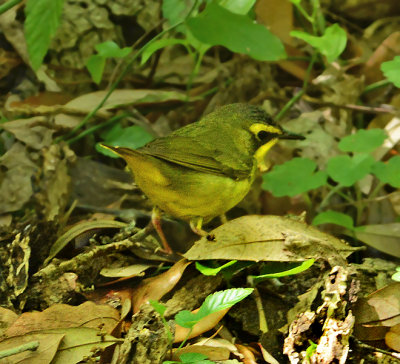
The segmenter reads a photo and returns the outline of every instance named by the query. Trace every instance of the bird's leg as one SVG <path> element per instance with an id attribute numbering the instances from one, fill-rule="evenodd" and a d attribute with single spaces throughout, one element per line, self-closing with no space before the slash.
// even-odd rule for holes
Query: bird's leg
<path id="1" fill-rule="evenodd" d="M 152 211 L 151 221 L 161 240 L 162 246 L 163 244 L 163 250 L 167 253 L 172 255 L 173 251 L 170 247 L 165 236 L 161 226 L 161 211 L 158 207 L 154 207 Z"/>
<path id="2" fill-rule="evenodd" d="M 222 224 L 224 224 L 228 222 L 228 218 L 227 218 L 226 214 L 221 214 L 219 217 Z"/>
<path id="3" fill-rule="evenodd" d="M 190 226 L 193 232 L 198 235 L 203 236 L 207 236 L 208 234 L 208 232 L 207 232 L 202 229 L 203 219 L 202 217 L 197 217 L 190 220 Z"/>

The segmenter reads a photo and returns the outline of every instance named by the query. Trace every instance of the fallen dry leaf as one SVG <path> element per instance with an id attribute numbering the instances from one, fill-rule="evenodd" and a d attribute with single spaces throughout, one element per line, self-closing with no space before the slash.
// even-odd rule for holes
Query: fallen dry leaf
<path id="1" fill-rule="evenodd" d="M 118 311 L 108 305 L 97 305 L 92 302 L 88 301 L 78 306 L 72 306 L 65 304 L 56 304 L 41 312 L 28 312 L 24 313 L 7 329 L 5 333 L 7 337 L 21 335 L 33 331 L 55 329 L 61 328 L 80 327 L 92 328 L 96 329 L 101 325 L 105 332 L 111 332 L 119 319 L 119 315 Z"/>
<path id="2" fill-rule="evenodd" d="M 229 260 L 268 261 L 303 261 L 311 258 L 318 259 L 324 259 L 335 265 L 334 263 L 344 263 L 346 258 L 357 249 L 350 246 L 338 239 L 302 222 L 287 217 L 250 215 L 231 220 L 210 232 L 214 237 L 211 241 L 205 237 L 201 238 L 184 256 L 190 260 L 220 259 Z"/>
<path id="3" fill-rule="evenodd" d="M 361 241 L 370 246 L 371 246 L 380 251 L 398 258 L 400 258 L 400 223 L 393 222 L 395 223 L 382 224 L 359 226 L 355 231 L 355 236 Z"/>
<path id="4" fill-rule="evenodd" d="M 192 329 L 182 327 L 179 325 L 175 325 L 175 332 L 174 343 L 182 342 L 184 340 L 199 336 L 203 333 L 208 331 L 215 327 L 218 323 L 225 315 L 229 311 L 230 307 L 213 313 L 208 315 L 199 321 L 194 325 Z M 192 313 L 196 313 L 199 309 L 197 309 L 192 311 Z"/>
<path id="5" fill-rule="evenodd" d="M 42 116 L 36 116 L 31 118 L 25 119 L 19 119 L 7 122 L 2 124 L 2 128 L 3 128 L 14 135 L 16 139 L 17 139 L 33 149 L 40 150 L 51 145 L 54 131 L 49 127 L 47 118 Z"/>
<path id="6" fill-rule="evenodd" d="M 354 335 L 361 340 L 382 340 L 391 327 L 400 324 L 400 282 L 397 282 L 374 292 L 364 298 L 360 298 L 355 304 L 353 310 L 356 320 Z"/>
<path id="7" fill-rule="evenodd" d="M 135 313 L 139 311 L 142 305 L 149 302 L 149 300 L 158 300 L 164 296 L 164 295 L 172 290 L 180 279 L 183 273 L 186 268 L 190 263 L 186 259 L 182 259 L 176 263 L 167 271 L 157 276 L 145 279 L 141 283 L 134 291 L 133 296 L 132 294 L 133 311 Z"/>
<path id="8" fill-rule="evenodd" d="M 396 352 L 400 352 L 400 324 L 398 324 L 394 326 L 386 333 L 385 337 L 385 341 L 386 345 L 392 349 L 398 351 Z"/>
<path id="9" fill-rule="evenodd" d="M 30 199 L 33 193 L 31 178 L 37 170 L 37 167 L 31 160 L 25 146 L 17 142 L 2 156 L 0 158 L 0 166 L 4 167 L 7 171 L 2 176 L 0 187 L 0 213 L 11 212 L 16 211 L 23 207 Z"/>
<path id="10" fill-rule="evenodd" d="M 26 351 L 7 357 L 1 359 L 1 364 L 50 364 L 54 358 L 61 341 L 65 335 L 64 333 L 45 332 L 38 332 L 34 333 L 29 333 L 24 335 L 7 338 L 0 342 L 0 351 L 7 350 L 17 347 L 21 345 L 36 341 L 40 343 L 37 349 L 33 351 Z"/>

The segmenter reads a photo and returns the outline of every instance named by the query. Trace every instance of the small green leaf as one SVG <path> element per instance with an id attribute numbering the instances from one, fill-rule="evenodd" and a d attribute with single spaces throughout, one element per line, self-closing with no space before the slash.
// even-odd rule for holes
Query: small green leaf
<path id="1" fill-rule="evenodd" d="M 358 154 L 352 157 L 347 155 L 343 155 L 332 157 L 327 163 L 326 171 L 331 178 L 335 181 L 341 185 L 346 187 L 351 186 L 356 182 L 360 180 L 370 173 L 373 165 L 375 161 L 371 155 L 367 154 Z"/>
<path id="2" fill-rule="evenodd" d="M 122 128 L 119 124 L 115 124 L 111 129 L 101 134 L 103 141 L 102 143 L 112 146 L 128 147 L 129 148 L 135 149 L 139 148 L 143 146 L 153 139 L 153 136 L 146 131 L 146 130 L 139 126 L 134 125 L 126 128 Z M 109 151 L 99 145 L 101 144 L 97 142 L 96 146 L 96 150 L 101 153 L 107 156 L 114 158 L 119 158 L 113 152 Z"/>
<path id="3" fill-rule="evenodd" d="M 388 162 L 384 163 L 380 161 L 373 165 L 372 169 L 372 173 L 379 179 L 384 183 L 390 184 L 392 186 L 398 188 L 400 187 L 400 156 L 395 156 L 390 158 Z"/>
<path id="4" fill-rule="evenodd" d="M 55 34 L 60 23 L 64 0 L 28 0 L 25 7 L 25 11 L 26 19 L 24 25 L 24 30 L 27 48 L 32 67 L 36 71 L 40 66 L 49 48 L 52 38 Z"/>
<path id="5" fill-rule="evenodd" d="M 263 175 L 263 181 L 262 188 L 271 192 L 275 196 L 279 197 L 284 196 L 294 196 L 310 190 L 318 188 L 326 183 L 327 177 L 326 173 L 323 171 L 319 171 L 315 172 L 317 166 L 315 162 L 307 158 L 293 158 L 293 159 L 281 165 L 275 166 L 272 171 Z"/>
<path id="6" fill-rule="evenodd" d="M 193 17 L 187 20 L 188 28 L 197 39 L 204 43 L 212 46 L 217 45 L 221 45 L 229 49 L 234 52 L 246 54 L 255 59 L 265 61 L 275 61 L 286 57 L 285 51 L 282 42 L 265 27 L 262 25 L 254 23 L 248 16 L 235 14 L 219 5 L 215 2 L 211 2 L 207 6 L 205 10 L 196 17 Z"/>
<path id="7" fill-rule="evenodd" d="M 208 296 L 203 303 L 197 313 L 192 313 L 186 310 L 180 312 L 175 316 L 175 320 L 177 324 L 183 327 L 187 328 L 191 328 L 198 322 L 205 317 L 215 312 L 232 307 L 235 304 L 239 302 L 245 298 L 253 292 L 253 288 L 238 288 L 234 289 L 231 289 L 220 291 Z"/>
<path id="8" fill-rule="evenodd" d="M 141 60 L 141 65 L 145 64 L 147 61 L 151 56 L 153 54 L 158 50 L 168 46 L 173 45 L 179 44 L 184 46 L 187 47 L 187 41 L 182 39 L 170 38 L 164 38 L 166 39 L 161 39 L 153 42 L 148 46 L 146 47 L 142 53 Z"/>
<path id="9" fill-rule="evenodd" d="M 93 55 L 86 61 L 86 66 L 91 76 L 93 81 L 97 84 L 99 84 L 102 78 L 106 61 L 107 60 L 103 57 L 98 55 Z"/>
<path id="10" fill-rule="evenodd" d="M 299 263 L 291 263 L 291 265 L 295 267 L 289 269 L 277 272 L 272 273 L 268 273 L 256 276 L 249 276 L 253 279 L 254 283 L 258 283 L 267 279 L 284 277 L 287 276 L 298 274 L 308 269 L 314 264 L 315 260 L 313 259 L 309 259 L 309 260 Z"/>
<path id="11" fill-rule="evenodd" d="M 242 15 L 246 15 L 253 7 L 256 1 L 257 0 L 219 0 L 219 5 L 223 7 L 233 13 Z"/>
<path id="12" fill-rule="evenodd" d="M 155 300 L 149 300 L 149 302 L 156 312 L 162 317 L 163 317 L 165 312 L 167 308 L 168 307 L 164 305 Z"/>
<path id="13" fill-rule="evenodd" d="M 393 274 L 391 278 L 396 281 L 400 282 L 400 267 L 398 267 L 400 266 L 396 267 L 396 273 Z"/>
<path id="14" fill-rule="evenodd" d="M 184 353 L 180 355 L 179 354 L 179 358 L 182 363 L 189 364 L 215 364 L 215 362 L 208 360 L 208 356 L 204 354 L 198 353 L 193 353 Z"/>
<path id="15" fill-rule="evenodd" d="M 99 84 L 102 78 L 103 73 L 107 58 L 123 58 L 127 56 L 132 52 L 131 48 L 127 47 L 121 49 L 115 42 L 111 41 L 107 41 L 96 45 L 95 48 L 97 50 L 98 54 L 91 56 L 86 62 L 86 66 L 94 82 Z"/>
<path id="16" fill-rule="evenodd" d="M 168 21 L 169 26 L 173 26 L 177 24 L 182 21 L 184 21 L 189 12 L 192 8 L 195 1 L 193 0 L 162 0 L 162 12 L 163 18 Z M 196 5 L 199 6 L 200 4 Z"/>
<path id="17" fill-rule="evenodd" d="M 196 264 L 196 269 L 200 271 L 203 275 L 209 276 L 213 276 L 217 275 L 220 271 L 235 264 L 237 261 L 238 260 L 233 260 L 221 266 L 214 268 L 209 267 L 205 266 L 198 262 L 194 263 Z"/>
<path id="18" fill-rule="evenodd" d="M 312 223 L 314 225 L 318 225 L 330 223 L 345 227 L 346 228 L 350 230 L 354 230 L 354 224 L 353 220 L 349 215 L 331 210 L 329 210 L 318 214 L 313 220 Z"/>
<path id="19" fill-rule="evenodd" d="M 393 60 L 381 63 L 381 69 L 386 78 L 391 82 L 397 87 L 400 88 L 400 56 L 395 56 Z"/>
<path id="20" fill-rule="evenodd" d="M 98 55 L 107 58 L 123 58 L 129 55 L 132 51 L 133 50 L 129 47 L 120 48 L 115 42 L 111 41 L 107 41 L 96 45 L 95 48 L 98 53 Z"/>
<path id="21" fill-rule="evenodd" d="M 197 322 L 201 320 L 204 316 L 199 315 L 199 312 L 195 313 L 193 313 L 187 310 L 183 310 L 181 311 L 175 315 L 175 320 L 177 324 L 185 328 L 192 328 Z"/>
<path id="22" fill-rule="evenodd" d="M 326 29 L 324 34 L 320 37 L 311 35 L 308 33 L 300 31 L 293 31 L 289 34 L 292 36 L 301 39 L 315 48 L 319 50 L 320 53 L 326 56 L 328 63 L 331 63 L 337 59 L 344 50 L 346 46 L 347 40 L 347 35 L 345 30 L 340 27 L 337 22 Z"/>
<path id="23" fill-rule="evenodd" d="M 386 133 L 381 129 L 371 129 L 367 130 L 361 129 L 355 133 L 342 138 L 342 139 L 338 145 L 339 149 L 346 152 L 363 153 L 368 153 L 374 151 L 378 147 L 382 145 L 384 141 L 387 137 Z"/>

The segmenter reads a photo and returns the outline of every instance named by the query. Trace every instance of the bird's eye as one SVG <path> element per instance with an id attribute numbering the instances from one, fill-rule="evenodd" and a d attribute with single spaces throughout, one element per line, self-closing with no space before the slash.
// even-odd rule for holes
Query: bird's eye
<path id="1" fill-rule="evenodd" d="M 270 140 L 274 137 L 274 134 L 268 132 L 264 130 L 262 130 L 257 133 L 257 137 L 260 141 L 265 142 L 269 141 Z"/>

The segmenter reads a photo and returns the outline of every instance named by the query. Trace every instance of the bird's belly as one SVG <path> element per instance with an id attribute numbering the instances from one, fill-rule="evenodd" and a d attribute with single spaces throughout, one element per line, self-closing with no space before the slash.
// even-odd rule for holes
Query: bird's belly
<path id="1" fill-rule="evenodd" d="M 202 217 L 207 220 L 222 214 L 229 210 L 241 201 L 249 190 L 252 182 L 252 178 L 238 180 L 234 180 L 228 177 L 204 173 L 180 167 L 176 167 L 164 172 L 148 169 L 143 173 L 135 173 L 135 179 L 137 184 L 152 202 L 165 212 L 175 217 L 185 220 L 189 220 L 194 217 Z M 175 174 L 172 170 L 176 168 Z"/>

